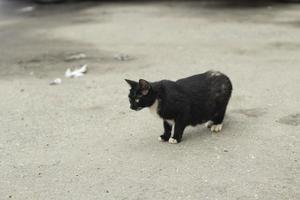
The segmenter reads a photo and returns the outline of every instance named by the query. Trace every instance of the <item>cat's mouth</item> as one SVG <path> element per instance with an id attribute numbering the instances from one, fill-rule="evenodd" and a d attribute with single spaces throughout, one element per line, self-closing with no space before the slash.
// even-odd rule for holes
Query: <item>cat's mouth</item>
<path id="1" fill-rule="evenodd" d="M 139 111 L 143 109 L 143 107 L 132 107 L 131 105 L 131 108 L 132 110 Z"/>
<path id="2" fill-rule="evenodd" d="M 143 109 L 142 107 L 139 107 L 134 110 L 139 111 Z"/>

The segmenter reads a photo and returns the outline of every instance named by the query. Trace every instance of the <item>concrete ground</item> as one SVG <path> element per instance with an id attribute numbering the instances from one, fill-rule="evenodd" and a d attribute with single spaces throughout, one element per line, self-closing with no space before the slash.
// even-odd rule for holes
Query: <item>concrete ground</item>
<path id="1" fill-rule="evenodd" d="M 125 199 L 132 200 L 175 199 L 250 200 L 254 199 L 271 200 L 300 200 L 300 8 L 300 4 L 282 4 L 266 3 L 255 6 L 243 5 L 233 6 L 227 1 L 220 2 L 204 1 L 162 1 L 108 2 L 81 2 L 46 6 L 34 5 L 30 2 L 1 0 L 0 5 L 0 193 L 0 199 L 39 200 L 94 200 Z M 219 70 L 227 74 L 232 80 L 234 89 L 222 133 L 212 134 L 202 126 L 186 129 L 182 143 L 175 145 L 158 142 L 157 138 L 162 132 L 162 122 L 146 109 L 136 112 L 129 110 L 128 87 L 123 78 L 135 79 L 144 78 L 151 81 L 163 79 L 176 79 L 203 72 L 210 69 Z M 89 64 L 89 71 L 85 76 L 74 79 L 63 78 L 65 70 L 70 67 L 78 67 L 83 64 Z M 85 53 L 86 58 L 70 60 L 66 58 L 77 53 Z M 62 78 L 62 84 L 53 86 L 48 83 L 55 78 Z M 129 55 L 124 59 L 118 59 L 118 55 Z"/>

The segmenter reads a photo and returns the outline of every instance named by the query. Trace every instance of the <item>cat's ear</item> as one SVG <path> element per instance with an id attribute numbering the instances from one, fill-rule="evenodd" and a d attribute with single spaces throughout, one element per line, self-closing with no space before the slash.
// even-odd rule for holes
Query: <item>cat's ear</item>
<path id="1" fill-rule="evenodd" d="M 140 79 L 139 82 L 139 86 L 141 90 L 143 95 L 147 95 L 149 93 L 150 87 L 151 89 L 150 83 L 143 79 Z"/>
<path id="2" fill-rule="evenodd" d="M 126 79 L 124 80 L 128 83 L 131 88 L 135 87 L 135 86 L 139 84 L 135 81 Z"/>

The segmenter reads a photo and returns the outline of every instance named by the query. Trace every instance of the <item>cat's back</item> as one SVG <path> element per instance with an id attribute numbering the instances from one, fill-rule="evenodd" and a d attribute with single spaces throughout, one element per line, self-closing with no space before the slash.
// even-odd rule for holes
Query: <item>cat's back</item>
<path id="1" fill-rule="evenodd" d="M 207 81 L 208 75 L 206 71 L 205 73 L 199 74 L 198 74 L 184 78 L 177 80 L 176 82 L 179 86 L 188 87 L 199 86 L 199 83 L 201 86 L 201 83 L 205 83 Z"/>
<path id="2" fill-rule="evenodd" d="M 180 86 L 191 88 L 195 86 L 197 87 L 202 86 L 204 87 L 218 82 L 223 84 L 228 82 L 229 83 L 230 81 L 228 77 L 224 74 L 218 71 L 207 71 L 207 72 L 199 74 L 194 75 L 192 76 L 177 80 L 176 83 Z"/>
<path id="3" fill-rule="evenodd" d="M 194 98 L 192 99 L 196 100 L 199 98 L 203 99 L 207 99 L 213 96 L 218 93 L 222 94 L 226 96 L 230 96 L 231 94 L 232 87 L 230 79 L 224 74 L 220 72 L 216 71 L 207 71 L 207 72 L 195 75 L 180 79 L 176 81 L 167 80 L 163 80 L 155 83 L 155 88 L 163 88 L 163 94 L 168 97 L 179 96 L 183 97 L 187 95 Z"/>
<path id="4" fill-rule="evenodd" d="M 187 94 L 198 95 L 202 94 L 205 95 L 210 95 L 217 92 L 222 89 L 227 95 L 230 95 L 232 88 L 231 82 L 229 78 L 224 74 L 220 72 L 216 71 L 207 71 L 207 72 L 195 75 L 185 78 L 177 80 L 176 83 L 179 87 L 183 89 Z"/>

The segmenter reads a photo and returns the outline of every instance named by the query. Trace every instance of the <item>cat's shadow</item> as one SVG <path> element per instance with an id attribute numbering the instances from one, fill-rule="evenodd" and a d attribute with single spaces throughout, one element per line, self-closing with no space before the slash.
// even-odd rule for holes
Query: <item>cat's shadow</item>
<path id="1" fill-rule="evenodd" d="M 205 140 L 211 138 L 212 136 L 215 137 L 222 137 L 222 135 L 226 135 L 226 137 L 235 137 L 235 124 L 241 124 L 241 123 L 237 117 L 234 115 L 231 114 L 227 115 L 225 121 L 224 119 L 223 128 L 221 131 L 222 132 L 215 133 L 211 132 L 204 124 L 198 125 L 194 127 L 187 127 L 183 136 L 183 138 L 182 142 L 188 142 L 192 141 Z"/>
<path id="2" fill-rule="evenodd" d="M 190 126 L 186 128 L 182 139 L 181 143 L 174 145 L 176 146 L 196 146 L 200 145 L 204 143 L 210 143 L 217 140 L 214 139 L 219 138 L 226 137 L 227 139 L 226 140 L 231 137 L 234 138 L 238 137 L 239 134 L 237 134 L 239 127 L 235 126 L 238 124 L 241 125 L 242 122 L 240 118 L 234 114 L 229 114 L 224 121 L 223 128 L 224 129 L 220 132 L 216 133 L 212 133 L 204 124 L 198 125 L 194 127 Z M 149 146 L 149 148 L 153 148 L 153 142 L 157 142 L 157 147 L 162 146 L 159 144 L 166 144 L 168 142 L 159 142 L 153 138 L 156 135 L 150 134 L 145 138 L 140 138 L 143 140 L 140 142 L 136 142 L 135 148 L 142 149 Z M 158 138 L 159 134 L 157 134 Z M 138 146 L 142 145 L 142 147 Z"/>
<path id="3" fill-rule="evenodd" d="M 191 127 L 187 127 L 183 136 L 182 141 L 183 142 L 188 142 L 197 140 L 201 140 L 209 138 L 211 134 L 210 130 L 203 125 L 197 125 L 199 126 Z"/>

